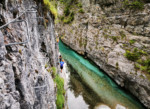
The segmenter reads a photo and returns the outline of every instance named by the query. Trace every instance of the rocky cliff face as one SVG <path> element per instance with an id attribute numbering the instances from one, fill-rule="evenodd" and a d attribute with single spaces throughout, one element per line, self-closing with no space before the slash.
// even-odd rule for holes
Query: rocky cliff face
<path id="1" fill-rule="evenodd" d="M 149 69 L 149 64 L 145 70 L 142 65 L 145 61 L 150 59 L 149 54 L 150 56 L 150 12 L 150 5 L 148 1 L 144 1 L 144 5 L 141 10 L 134 7 L 136 9 L 127 8 L 123 5 L 125 5 L 122 0 L 80 0 L 82 6 L 72 6 L 70 9 L 74 10 L 75 15 L 74 20 L 71 24 L 66 24 L 66 22 L 57 24 L 57 30 L 58 34 L 62 37 L 63 42 L 79 53 L 84 55 L 91 59 L 113 79 L 121 86 L 126 88 L 140 100 L 146 107 L 150 108 L 150 90 Z M 59 4 L 58 8 L 60 13 L 58 14 L 63 15 L 64 4 Z M 85 11 L 81 11 L 81 7 Z M 140 54 L 137 57 L 136 54 Z"/>
<path id="2" fill-rule="evenodd" d="M 54 31 L 54 25 L 52 17 L 50 13 L 44 13 L 42 10 L 42 6 L 40 2 L 36 2 L 32 0 L 0 0 L 0 27 L 6 23 L 11 22 L 9 25 L 2 28 L 0 28 L 0 109 L 55 109 L 55 86 L 52 78 L 50 74 L 46 69 L 46 67 L 57 67 L 57 48 L 55 40 Z"/>

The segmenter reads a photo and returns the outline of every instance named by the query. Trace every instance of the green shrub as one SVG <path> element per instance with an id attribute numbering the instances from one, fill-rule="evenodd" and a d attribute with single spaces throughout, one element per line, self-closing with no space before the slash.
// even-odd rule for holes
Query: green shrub
<path id="1" fill-rule="evenodd" d="M 72 11 L 67 18 L 66 16 L 63 21 L 65 24 L 69 24 L 70 23 L 74 20 L 74 13 Z"/>
<path id="2" fill-rule="evenodd" d="M 57 68 L 55 67 L 48 68 L 48 65 L 46 63 L 45 67 L 45 69 L 46 67 L 48 72 L 52 72 L 52 76 L 54 77 L 57 73 Z"/>
<path id="3" fill-rule="evenodd" d="M 139 51 L 137 50 L 139 49 L 135 48 L 134 47 L 133 52 L 137 53 Z"/>
<path id="4" fill-rule="evenodd" d="M 72 21 L 74 20 L 74 12 L 71 12 L 70 16 Z"/>
<path id="5" fill-rule="evenodd" d="M 46 70 L 49 72 L 51 72 L 51 69 L 49 68 Z"/>
<path id="6" fill-rule="evenodd" d="M 71 13 L 70 12 L 69 6 L 66 6 L 65 10 L 64 8 L 64 12 L 65 16 L 67 16 Z"/>
<path id="7" fill-rule="evenodd" d="M 132 59 L 133 62 L 133 59 L 134 59 L 134 61 L 137 60 L 136 62 L 138 63 L 135 64 L 135 67 L 136 69 L 140 69 L 142 71 L 150 73 L 149 71 L 150 71 L 150 58 L 147 58 L 146 60 L 139 59 L 141 57 L 141 55 L 145 55 L 145 52 L 144 53 L 142 52 L 142 53 L 140 53 L 141 52 L 141 50 L 138 50 L 136 49 L 134 50 L 134 55 L 136 54 L 136 55 L 138 55 L 138 58 L 135 59 L 135 56 L 133 57 L 130 56 L 131 54 L 130 55 L 128 54 L 128 56 L 127 56 L 127 52 L 126 52 L 126 55 L 128 59 L 131 60 L 130 58 L 134 58 Z M 129 56 L 131 57 L 129 58 Z M 133 54 L 133 53 L 132 54 Z M 147 54 L 146 54 L 147 55 Z M 138 60 L 137 60 L 138 59 Z"/>
<path id="8" fill-rule="evenodd" d="M 133 52 L 128 51 L 127 49 L 125 54 L 124 54 L 128 60 L 134 61 L 138 60 L 140 56 L 139 53 L 134 50 Z"/>
<path id="9" fill-rule="evenodd" d="M 55 67 L 53 67 L 51 68 L 52 72 L 52 77 L 54 78 L 56 76 L 57 72 L 57 68 Z"/>
<path id="10" fill-rule="evenodd" d="M 111 37 L 114 42 L 117 42 L 119 38 L 119 36 L 113 36 Z"/>
<path id="11" fill-rule="evenodd" d="M 124 32 L 125 31 L 121 31 L 119 32 L 121 36 L 121 39 L 124 39 L 126 36 Z"/>
<path id="12" fill-rule="evenodd" d="M 148 59 L 143 62 L 146 64 L 149 68 L 150 66 L 150 59 Z"/>
<path id="13" fill-rule="evenodd" d="M 49 67 L 48 66 L 48 64 L 45 64 L 45 68 Z"/>
<path id="14" fill-rule="evenodd" d="M 140 0 L 128 1 L 130 0 L 125 0 L 123 1 L 124 7 L 131 9 L 135 9 L 142 10 L 144 7 L 144 3 Z"/>
<path id="15" fill-rule="evenodd" d="M 80 3 L 79 3 L 76 5 L 80 8 L 82 8 L 82 4 Z"/>
<path id="16" fill-rule="evenodd" d="M 130 4 L 130 8 L 133 9 L 143 9 L 144 7 L 144 5 L 141 1 L 137 0 L 135 1 Z"/>
<path id="17" fill-rule="evenodd" d="M 138 59 L 140 60 L 137 60 L 138 63 L 145 66 L 145 65 L 150 66 L 150 59 L 145 59 L 147 60 Z"/>
<path id="18" fill-rule="evenodd" d="M 147 66 L 141 66 L 140 69 L 142 71 L 146 71 L 147 70 Z"/>
<path id="19" fill-rule="evenodd" d="M 141 69 L 139 70 L 147 72 L 149 73 L 150 67 L 146 65 L 135 64 L 135 68 L 137 69 Z"/>
<path id="20" fill-rule="evenodd" d="M 104 31 L 106 34 L 108 30 L 106 29 L 104 29 Z"/>
<path id="21" fill-rule="evenodd" d="M 65 17 L 63 16 L 59 16 L 59 18 L 62 22 L 63 21 Z"/>
<path id="22" fill-rule="evenodd" d="M 145 51 L 141 50 L 139 50 L 139 53 L 142 55 L 147 55 L 147 53 Z"/>
<path id="23" fill-rule="evenodd" d="M 124 0 L 123 3 L 126 8 L 129 4 L 129 0 Z"/>
<path id="24" fill-rule="evenodd" d="M 106 39 L 110 37 L 109 35 L 105 34 L 104 33 L 104 38 L 106 38 Z"/>
<path id="25" fill-rule="evenodd" d="M 137 63 L 142 64 L 143 62 L 143 60 L 142 59 L 138 59 L 137 62 Z"/>
<path id="26" fill-rule="evenodd" d="M 47 9 L 53 14 L 56 19 L 58 15 L 57 10 L 55 6 L 56 5 L 51 4 L 53 3 L 48 0 L 43 0 L 44 3 Z"/>
<path id="27" fill-rule="evenodd" d="M 22 56 L 22 51 L 23 50 L 19 49 L 19 52 Z"/>
<path id="28" fill-rule="evenodd" d="M 128 47 L 128 45 L 127 44 L 123 44 L 123 47 Z"/>
<path id="29" fill-rule="evenodd" d="M 65 102 L 64 96 L 61 94 L 57 94 L 57 102 L 56 100 L 57 109 L 63 109 L 64 105 L 64 100 Z"/>
<path id="30" fill-rule="evenodd" d="M 150 72 L 150 59 L 146 59 L 148 60 L 144 60 L 142 64 L 144 68 L 142 69 L 146 68 L 146 71 L 150 73 L 149 70 Z"/>
<path id="31" fill-rule="evenodd" d="M 140 69 L 140 65 L 139 64 L 135 64 L 135 68 L 138 69 Z"/>
<path id="32" fill-rule="evenodd" d="M 81 7 L 81 10 L 80 8 L 78 12 L 80 13 L 84 13 L 84 11 Z"/>
<path id="33" fill-rule="evenodd" d="M 129 42 L 131 45 L 135 43 L 137 41 L 133 40 L 130 40 Z"/>
<path id="34" fill-rule="evenodd" d="M 56 75 L 55 79 L 54 80 L 55 84 L 56 82 L 57 90 L 57 97 L 56 101 L 57 109 L 63 109 L 65 100 L 64 96 L 65 92 L 64 87 L 64 82 L 63 78 L 59 77 L 59 75 Z"/>
<path id="35" fill-rule="evenodd" d="M 48 68 L 47 71 L 52 73 L 52 77 L 54 78 L 56 76 L 57 72 L 57 68 L 55 67 L 50 67 L 52 68 Z"/>
<path id="36" fill-rule="evenodd" d="M 59 1 L 63 2 L 64 6 L 65 6 L 64 10 L 64 14 L 61 18 L 60 16 L 61 21 L 65 24 L 67 24 L 71 23 L 74 19 L 74 14 L 76 11 L 74 10 L 78 7 L 81 7 L 78 9 L 82 8 L 82 6 L 78 1 L 74 0 L 59 0 Z M 82 12 L 80 13 L 83 13 L 83 10 L 82 9 L 78 11 Z"/>

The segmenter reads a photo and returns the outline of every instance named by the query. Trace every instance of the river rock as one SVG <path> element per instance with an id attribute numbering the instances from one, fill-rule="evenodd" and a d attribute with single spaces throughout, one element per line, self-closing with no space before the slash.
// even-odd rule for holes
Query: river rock
<path id="1" fill-rule="evenodd" d="M 119 104 L 117 104 L 116 109 L 127 109 L 125 107 Z"/>
<path id="2" fill-rule="evenodd" d="M 98 105 L 100 106 L 97 106 L 93 109 L 112 109 L 106 105 Z"/>

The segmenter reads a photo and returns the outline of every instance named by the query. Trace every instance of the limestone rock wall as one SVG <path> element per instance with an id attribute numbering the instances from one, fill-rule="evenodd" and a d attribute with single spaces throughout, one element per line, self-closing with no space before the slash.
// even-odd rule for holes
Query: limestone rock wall
<path id="1" fill-rule="evenodd" d="M 0 26 L 4 25 L 5 23 L 11 22 L 10 24 L 4 28 L 0 28 L 0 109 L 56 109 L 55 102 L 55 85 L 51 76 L 49 72 L 46 70 L 45 65 L 51 67 L 57 67 L 57 61 L 58 63 L 57 54 L 58 50 L 57 49 L 54 32 L 54 24 L 52 16 L 49 12 L 45 14 L 42 10 L 42 5 L 40 2 L 36 2 L 32 0 L 2 0 L 0 3 Z M 23 44 L 16 45 L 19 42 L 23 42 Z M 44 20 L 47 19 L 46 25 Z M 14 19 L 15 19 L 12 23 L 11 21 Z M 14 45 L 12 43 L 16 44 Z"/>
<path id="2" fill-rule="evenodd" d="M 113 79 L 121 86 L 126 88 L 140 100 L 146 107 L 150 108 L 150 82 L 148 74 L 136 69 L 135 66 L 136 62 L 131 61 L 126 58 L 124 54 L 125 54 L 126 50 L 132 50 L 134 49 L 143 50 L 149 55 L 141 57 L 141 59 L 150 58 L 150 28 L 150 8 L 150 4 L 146 3 L 143 10 L 134 10 L 125 9 L 123 6 L 122 0 L 80 0 L 84 13 L 79 13 L 77 9 L 75 12 L 75 18 L 73 22 L 69 24 L 62 23 L 58 23 L 56 28 L 58 33 L 62 38 L 63 42 L 79 53 L 86 56 L 92 60 L 102 69 Z M 62 15 L 63 9 L 61 3 L 59 7 L 59 11 Z"/>

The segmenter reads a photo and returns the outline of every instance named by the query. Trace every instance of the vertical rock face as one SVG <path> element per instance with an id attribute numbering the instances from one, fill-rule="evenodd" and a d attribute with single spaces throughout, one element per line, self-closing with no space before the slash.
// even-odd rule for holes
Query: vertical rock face
<path id="1" fill-rule="evenodd" d="M 78 0 L 82 3 L 82 7 L 85 12 L 79 12 L 79 7 L 77 8 L 73 7 L 75 14 L 73 23 L 67 24 L 65 22 L 57 25 L 57 31 L 62 38 L 63 42 L 79 53 L 85 55 L 92 60 L 121 86 L 126 88 L 140 100 L 146 107 L 150 108 L 150 75 L 144 69 L 140 68 L 136 68 L 136 64 L 140 64 L 140 60 L 146 60 L 150 59 L 150 50 L 149 52 L 150 44 L 150 24 L 150 14 L 149 16 L 150 9 L 148 1 L 145 3 L 143 11 L 138 9 L 132 10 L 125 8 L 122 0 Z M 124 54 L 128 51 L 132 52 L 138 50 L 136 51 L 143 51 L 147 54 L 140 55 L 139 59 L 135 61 L 131 61 L 132 59 L 129 60 Z M 60 4 L 59 9 L 59 13 L 62 15 L 64 5 Z"/>
<path id="2" fill-rule="evenodd" d="M 58 63 L 57 54 L 57 47 L 54 34 L 54 23 L 50 13 L 44 13 L 41 8 L 43 7 L 39 1 L 39 3 L 32 0 L 2 0 L 0 3 L 0 27 L 6 23 L 11 22 L 8 26 L 0 29 L 0 109 L 55 109 L 55 88 L 53 80 L 50 74 L 45 67 L 47 66 L 51 67 L 53 66 L 57 67 L 57 61 Z M 23 42 L 23 44 L 15 44 L 19 42 Z M 44 22 L 46 18 L 46 23 Z M 42 11 L 38 11 L 38 9 Z"/>

